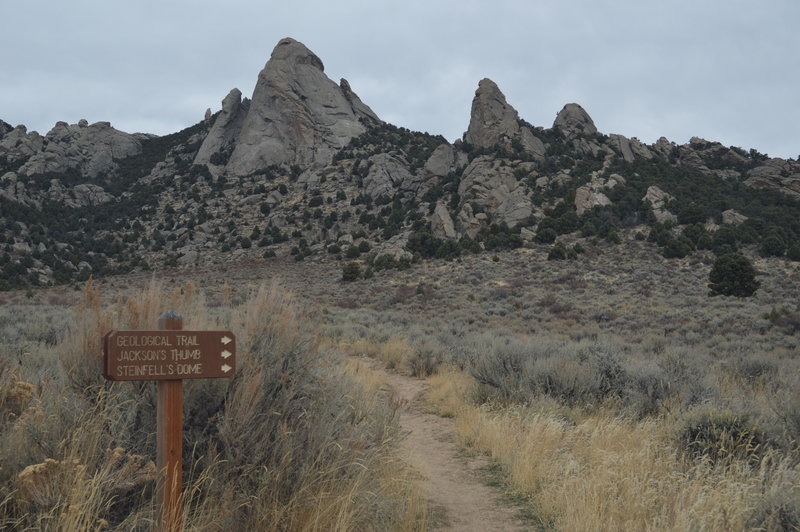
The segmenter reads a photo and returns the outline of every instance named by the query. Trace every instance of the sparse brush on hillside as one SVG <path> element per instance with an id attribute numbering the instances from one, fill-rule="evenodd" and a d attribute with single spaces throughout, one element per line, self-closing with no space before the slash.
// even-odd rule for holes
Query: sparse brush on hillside
<path id="1" fill-rule="evenodd" d="M 15 359 L 3 350 L 0 367 L 0 528 L 50 530 L 151 530 L 156 514 L 154 500 L 154 382 L 104 382 L 99 376 L 100 337 L 110 328 L 153 328 L 158 314 L 168 306 L 185 314 L 185 328 L 229 328 L 237 334 L 239 367 L 234 378 L 185 381 L 184 484 L 185 527 L 194 530 L 410 530 L 424 528 L 424 507 L 393 450 L 396 429 L 393 412 L 374 386 L 361 387 L 358 375 L 348 371 L 335 351 L 320 347 L 314 321 L 278 286 L 262 287 L 240 307 L 224 306 L 211 312 L 192 283 L 164 297 L 164 287 L 154 283 L 136 296 L 105 307 L 95 286 L 90 282 L 64 341 L 52 347 L 49 355 L 60 357 L 62 371 L 53 371 L 54 359 L 47 370 L 30 371 L 25 358 Z"/>

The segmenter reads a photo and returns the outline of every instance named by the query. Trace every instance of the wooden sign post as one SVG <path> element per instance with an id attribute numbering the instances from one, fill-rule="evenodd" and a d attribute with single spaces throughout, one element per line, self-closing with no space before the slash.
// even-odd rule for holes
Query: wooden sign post
<path id="1" fill-rule="evenodd" d="M 162 501 L 159 520 L 165 532 L 179 532 L 182 528 L 182 503 L 181 499 L 183 462 L 182 452 L 183 402 L 182 380 L 157 380 L 157 423 L 156 446 L 156 463 L 159 474 L 156 487 L 156 501 Z M 159 330 L 183 330 L 183 319 L 177 312 L 167 311 L 158 318 Z"/>
<path id="2" fill-rule="evenodd" d="M 235 369 L 235 336 L 229 331 L 183 331 L 183 316 L 170 309 L 158 318 L 158 331 L 109 331 L 103 338 L 103 356 L 102 372 L 106 379 L 117 381 L 157 380 L 157 399 L 156 460 L 159 477 L 157 483 L 156 501 L 160 501 L 159 529 L 166 532 L 182 531 L 182 476 L 183 400 L 182 379 L 231 377 Z"/>

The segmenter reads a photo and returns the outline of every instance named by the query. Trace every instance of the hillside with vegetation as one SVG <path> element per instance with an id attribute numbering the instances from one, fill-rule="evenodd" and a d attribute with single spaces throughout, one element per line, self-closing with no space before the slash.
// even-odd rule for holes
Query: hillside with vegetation
<path id="1" fill-rule="evenodd" d="M 463 254 L 524 247 L 534 243 L 554 243 L 554 257 L 575 257 L 572 249 L 563 254 L 561 236 L 571 235 L 617 243 L 625 232 L 656 242 L 665 257 L 679 258 L 708 249 L 718 255 L 748 246 L 761 255 L 800 260 L 800 163 L 696 138 L 681 146 L 662 138 L 651 146 L 619 135 L 602 135 L 580 105 L 567 104 L 551 127 L 536 127 L 520 119 L 494 83 L 484 79 L 476 92 L 468 132 L 452 145 L 440 136 L 410 131 L 382 122 L 356 97 L 346 82 L 336 86 L 314 67 L 303 65 L 295 75 L 315 87 L 322 86 L 351 106 L 352 122 L 344 134 L 333 128 L 309 148 L 287 134 L 278 150 L 243 143 L 259 131 L 251 117 L 268 103 L 227 96 L 221 111 L 178 133 L 161 137 L 118 132 L 105 123 L 68 125 L 60 122 L 46 137 L 4 124 L 0 131 L 0 286 L 5 289 L 66 283 L 117 273 L 290 255 L 297 260 L 328 256 L 344 261 L 359 259 L 368 270 L 407 265 L 428 258 L 453 258 Z M 288 57 L 314 55 L 294 40 L 275 48 L 288 47 Z M 98 138 L 112 148 L 92 154 Z"/>

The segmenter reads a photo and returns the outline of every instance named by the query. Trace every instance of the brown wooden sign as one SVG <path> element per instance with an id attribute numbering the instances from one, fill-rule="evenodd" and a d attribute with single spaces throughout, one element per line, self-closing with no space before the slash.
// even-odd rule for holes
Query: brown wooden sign
<path id="1" fill-rule="evenodd" d="M 147 331 L 131 330 L 118 330 L 107 333 L 103 339 L 103 374 L 105 378 L 116 381 L 171 380 L 232 377 L 235 369 L 235 360 L 236 344 L 234 335 L 229 331 L 206 331 L 160 330 Z"/>

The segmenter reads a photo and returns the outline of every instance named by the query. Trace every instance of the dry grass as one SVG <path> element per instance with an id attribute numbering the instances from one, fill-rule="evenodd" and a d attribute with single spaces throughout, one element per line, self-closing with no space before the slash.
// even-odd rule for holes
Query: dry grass
<path id="1" fill-rule="evenodd" d="M 456 417 L 468 405 L 465 399 L 473 396 L 477 387 L 476 382 L 462 371 L 451 366 L 447 366 L 440 369 L 438 373 L 429 377 L 428 382 L 430 387 L 424 398 L 429 411 L 444 417 Z"/>
<path id="2" fill-rule="evenodd" d="M 415 490 L 406 468 L 395 456 L 396 420 L 380 384 L 362 368 L 355 368 L 336 350 L 320 344 L 315 318 L 276 285 L 263 285 L 238 307 L 229 299 L 218 310 L 209 309 L 197 287 L 191 283 L 169 290 L 153 279 L 139 293 L 120 296 L 106 306 L 95 283 L 88 282 L 65 339 L 51 348 L 61 362 L 61 373 L 37 372 L 3 353 L 0 372 L 0 527 L 45 530 L 153 529 L 156 513 L 153 495 L 156 472 L 151 458 L 154 453 L 154 383 L 109 383 L 99 378 L 100 342 L 103 333 L 114 328 L 153 329 L 158 316 L 169 307 L 185 315 L 185 328 L 231 328 L 237 336 L 238 366 L 234 380 L 185 381 L 185 526 L 193 530 L 424 530 L 426 506 Z M 21 373 L 31 374 L 30 383 L 19 379 Z"/>
<path id="3" fill-rule="evenodd" d="M 408 374 L 412 372 L 412 360 L 415 355 L 415 350 L 406 339 L 400 336 L 392 336 L 386 339 L 372 338 L 343 339 L 337 344 L 340 349 L 352 356 L 364 356 L 380 360 L 387 368 L 392 369 Z"/>
<path id="4" fill-rule="evenodd" d="M 567 530 L 780 530 L 800 527 L 797 447 L 800 436 L 800 337 L 790 323 L 763 318 L 773 309 L 794 308 L 800 295 L 800 272 L 793 262 L 756 258 L 762 289 L 746 300 L 706 297 L 709 256 L 667 261 L 652 251 L 653 245 L 624 237 L 620 247 L 581 241 L 588 251 L 575 261 L 546 261 L 547 247 L 499 253 L 497 262 L 487 255 L 469 256 L 455 262 L 430 261 L 405 271 L 381 271 L 372 280 L 342 284 L 340 263 L 274 261 L 216 271 L 193 272 L 199 289 L 167 281 L 149 296 L 130 292 L 121 302 L 105 301 L 115 326 L 139 323 L 150 329 L 158 310 L 150 304 L 156 294 L 197 320 L 192 327 L 234 327 L 240 340 L 241 360 L 254 363 L 235 384 L 193 382 L 187 389 L 188 416 L 198 423 L 189 436 L 198 468 L 188 476 L 186 502 L 192 527 L 222 530 L 242 522 L 266 526 L 279 516 L 292 529 L 316 529 L 323 521 L 380 523 L 385 528 L 401 528 L 423 514 L 405 488 L 403 475 L 383 468 L 392 462 L 377 443 L 393 436 L 381 419 L 392 420 L 391 408 L 378 413 L 374 406 L 386 403 L 382 387 L 363 366 L 341 368 L 336 353 L 369 356 L 408 374 L 431 375 L 430 409 L 457 419 L 462 444 L 492 455 L 520 494 L 530 499 L 545 528 Z M 64 461 L 63 437 L 97 401 L 83 393 L 69 393 L 66 402 L 50 389 L 64 389 L 62 377 L 44 371 L 49 356 L 63 356 L 63 346 L 77 353 L 92 353 L 92 330 L 61 341 L 61 320 L 51 314 L 29 327 L 10 313 L 0 313 L 0 354 L 13 363 L 3 383 L 30 382 L 36 391 L 24 411 L 8 421 L 0 435 L 0 486 L 13 486 L 13 473 L 49 458 Z M 250 471 L 231 449 L 258 440 L 219 397 L 227 397 L 249 415 L 263 416 L 263 425 L 282 429 L 267 433 L 281 451 L 266 459 L 272 476 Z M 116 421 L 130 434 L 118 445 L 134 455 L 150 444 L 152 397 L 145 388 L 118 395 L 128 418 Z M 268 288 L 258 298 L 245 295 L 248 281 L 279 274 L 302 299 L 320 303 L 322 317 L 291 303 L 287 293 Z M 330 468 L 346 472 L 340 493 L 379 493 L 340 507 L 313 486 L 334 486 Z M 281 474 L 298 461 L 315 465 L 314 483 Z M 153 518 L 140 504 L 124 522 L 130 529 Z M 292 401 L 311 393 L 337 398 L 324 405 Z M 13 496 L 7 489 L 0 494 L 3 515 L 13 518 Z M 294 438 L 306 438 L 309 447 L 337 452 L 292 452 Z M 323 509 L 298 512 L 299 498 L 324 501 Z M 274 364 L 313 368 L 312 372 L 269 372 Z M 687 445 L 686 435 L 701 434 L 708 447 Z M 289 394 L 264 403 L 263 387 Z M 241 488 L 252 478 L 269 493 Z M 108 320 L 87 304 L 81 315 Z M 435 296 L 404 287 L 436 286 Z M 384 480 L 374 483 L 357 473 L 361 468 Z M 332 427 L 348 427 L 333 438 L 321 437 Z M 317 436 L 306 427 L 326 418 L 335 423 L 320 422 Z M 28 301 L 13 295 L 7 299 L 31 305 L 47 297 Z M 380 505 L 386 492 L 400 504 Z M 322 319 L 327 340 L 320 342 L 317 329 Z M 360 521 L 368 507 L 377 508 L 369 521 Z M 227 469 L 238 468 L 239 479 L 230 482 Z M 228 424 L 226 440 L 219 437 L 219 424 Z M 228 278 L 221 290 L 208 279 Z M 725 452 L 727 443 L 740 450 Z"/>
<path id="5" fill-rule="evenodd" d="M 617 417 L 615 410 L 595 411 L 589 414 L 566 408 L 552 401 L 541 400 L 525 406 L 496 408 L 473 405 L 467 391 L 470 386 L 453 387 L 454 375 L 431 380 L 430 396 L 443 414 L 455 412 L 458 438 L 461 445 L 487 454 L 502 467 L 513 490 L 529 498 L 540 520 L 556 530 L 582 531 L 597 530 L 725 530 L 783 530 L 797 524 L 800 495 L 800 469 L 796 455 L 769 452 L 755 465 L 735 460 L 716 465 L 707 460 L 688 460 L 675 450 L 675 435 L 680 421 L 667 417 L 634 420 Z M 463 383 L 468 377 L 462 374 L 454 378 Z"/>

